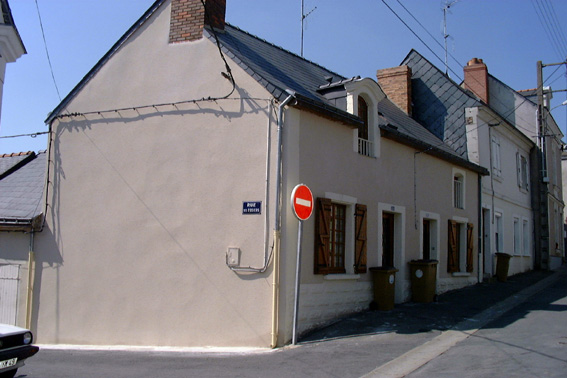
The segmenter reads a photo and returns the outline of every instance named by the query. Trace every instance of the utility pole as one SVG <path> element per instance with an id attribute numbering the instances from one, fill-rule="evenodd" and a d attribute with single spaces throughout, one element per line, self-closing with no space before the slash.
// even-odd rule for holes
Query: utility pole
<path id="1" fill-rule="evenodd" d="M 549 254 L 549 211 L 547 201 L 547 194 L 548 188 L 546 180 L 547 176 L 545 150 L 544 144 L 545 140 L 543 110 L 544 112 L 543 95 L 543 66 L 542 61 L 537 61 L 537 86 L 536 90 L 537 98 L 537 143 L 539 150 L 537 157 L 537 172 L 539 172 L 535 181 L 536 185 L 533 192 L 534 197 L 534 209 L 537 214 L 534 218 L 535 223 L 535 235 L 537 245 L 535 259 L 535 267 L 544 270 L 548 270 Z"/>
<path id="2" fill-rule="evenodd" d="M 542 269 L 546 270 L 550 268 L 550 249 L 554 248 L 550 243 L 550 226 L 555 225 L 556 219 L 550 220 L 551 211 L 549 208 L 550 195 L 549 186 L 549 177 L 547 155 L 548 145 L 547 138 L 549 137 L 548 132 L 547 121 L 550 111 L 545 105 L 544 101 L 543 72 L 544 67 L 567 64 L 567 58 L 566 61 L 557 63 L 543 64 L 541 60 L 537 62 L 537 87 L 536 91 L 537 97 L 537 139 L 539 151 L 537 155 L 537 167 L 538 177 L 532 181 L 536 184 L 532 192 L 534 196 L 534 209 L 538 214 L 535 218 L 535 236 L 539 246 L 536 250 L 535 261 L 536 268 Z M 549 93 L 564 91 L 560 90 L 555 91 L 549 90 Z M 556 166 L 554 161 L 552 167 Z"/>

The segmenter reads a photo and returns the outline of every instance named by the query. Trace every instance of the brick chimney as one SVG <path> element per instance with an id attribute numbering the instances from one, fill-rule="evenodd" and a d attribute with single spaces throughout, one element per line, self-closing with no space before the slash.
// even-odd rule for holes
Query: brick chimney
<path id="1" fill-rule="evenodd" d="M 411 68 L 405 65 L 396 67 L 378 70 L 377 73 L 377 79 L 380 86 L 390 100 L 394 103 L 407 114 L 411 116 L 412 112 L 412 104 L 411 77 L 412 75 Z"/>
<path id="2" fill-rule="evenodd" d="M 211 26 L 217 29 L 224 30 L 225 22 L 226 0 L 171 0 L 171 11 L 170 26 L 169 43 L 175 43 L 193 41 L 201 39 L 203 34 L 203 29 L 205 25 Z M 205 2 L 205 8 L 202 6 Z"/>
<path id="3" fill-rule="evenodd" d="M 464 67 L 464 88 L 473 92 L 480 99 L 487 104 L 489 103 L 488 73 L 487 66 L 484 64 L 482 59 L 474 58 L 468 62 L 466 67 Z"/>

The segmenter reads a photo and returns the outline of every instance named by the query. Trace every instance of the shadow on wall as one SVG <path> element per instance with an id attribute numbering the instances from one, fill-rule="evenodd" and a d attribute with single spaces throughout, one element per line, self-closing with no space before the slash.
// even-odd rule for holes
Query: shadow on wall
<path id="1" fill-rule="evenodd" d="M 33 299 L 32 308 L 31 329 L 37 332 L 38 324 L 39 311 L 41 311 L 41 292 L 43 285 L 43 274 L 46 269 L 54 269 L 58 270 L 63 264 L 63 259 L 58 247 L 54 236 L 48 226 L 45 226 L 42 231 L 35 234 L 35 270 L 33 288 Z"/>

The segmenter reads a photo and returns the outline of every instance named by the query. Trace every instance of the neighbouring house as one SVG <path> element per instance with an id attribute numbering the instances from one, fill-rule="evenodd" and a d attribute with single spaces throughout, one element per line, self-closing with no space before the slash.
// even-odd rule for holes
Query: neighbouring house
<path id="1" fill-rule="evenodd" d="M 561 156 L 561 161 L 562 183 L 563 188 L 567 183 L 567 151 L 563 150 Z M 567 263 L 567 218 L 564 217 L 564 223 L 563 227 L 564 231 L 563 236 L 564 234 L 563 249 L 563 263 Z M 563 203 L 566 203 L 567 199 L 567 195 L 566 191 L 563 191 Z"/>
<path id="2" fill-rule="evenodd" d="M 464 82 L 460 86 L 416 51 L 412 49 L 399 67 L 377 71 L 378 81 L 389 97 L 396 99 L 398 106 L 438 137 L 442 139 L 464 158 L 489 169 L 491 174 L 482 178 L 482 235 L 483 265 L 485 276 L 490 278 L 496 271 L 497 253 L 502 252 L 511 255 L 509 274 L 515 274 L 540 266 L 542 242 L 547 240 L 542 234 L 541 218 L 547 218 L 541 205 L 539 182 L 546 182 L 538 166 L 540 152 L 537 136 L 536 110 L 534 104 L 490 74 L 486 65 L 481 59 L 472 59 L 464 69 Z M 562 207 L 558 201 L 552 205 L 550 200 L 550 207 L 562 215 Z M 555 199 L 561 188 L 554 186 L 550 196 Z M 550 225 L 556 225 L 555 214 L 549 217 Z M 560 155 L 556 154 L 550 159 L 557 160 Z M 562 135 L 554 129 L 560 141 Z M 555 186 L 560 181 L 552 180 Z M 555 175 L 558 169 L 552 168 Z"/>
<path id="3" fill-rule="evenodd" d="M 314 196 L 315 214 L 303 224 L 298 329 L 300 333 L 329 322 L 342 315 L 367 309 L 373 297 L 371 266 L 395 266 L 395 303 L 410 300 L 409 261 L 419 259 L 438 259 L 438 293 L 479 282 L 481 270 L 478 249 L 481 208 L 478 200 L 481 178 L 489 173 L 409 117 L 388 99 L 374 79 L 347 78 L 267 42 L 225 22 L 225 0 L 190 1 L 158 0 L 122 37 L 49 116 L 50 132 L 45 228 L 37 238 L 33 326 L 40 343 L 187 346 L 278 346 L 289 342 L 293 331 L 298 224 L 289 204 L 292 191 L 300 182 L 309 186 Z"/>
<path id="4" fill-rule="evenodd" d="M 20 301 L 21 294 L 25 295 L 27 288 L 22 279 L 26 274 L 30 237 L 38 222 L 39 213 L 29 212 L 30 207 L 35 208 L 41 198 L 42 186 L 39 190 L 39 196 L 30 193 L 27 187 L 20 187 L 16 177 L 20 177 L 19 169 L 25 166 L 37 157 L 33 152 L 0 155 L 0 323 L 16 324 L 25 325 L 26 321 L 24 306 L 26 301 Z M 14 62 L 23 55 L 26 51 L 14 22 L 7 0 L 0 0 L 0 111 L 2 102 L 3 86 L 5 80 L 6 64 Z M 28 172 L 29 166 L 23 170 Z M 27 199 L 32 202 L 26 203 Z M 45 170 L 43 166 L 42 175 Z"/>
<path id="5" fill-rule="evenodd" d="M 0 111 L 1 109 L 3 89 L 3 84 L 5 81 L 6 63 L 12 63 L 26 53 L 25 47 L 17 30 L 9 5 L 8 0 L 0 0 L 0 81 Z"/>
<path id="6" fill-rule="evenodd" d="M 42 228 L 44 211 L 43 204 L 46 170 L 46 152 L 25 152 L 25 153 L 0 154 L 0 323 L 29 326 L 31 318 L 34 254 L 34 237 Z"/>
<path id="7" fill-rule="evenodd" d="M 526 124 L 521 130 L 537 144 L 537 155 L 533 169 L 535 173 L 533 197 L 534 209 L 538 215 L 535 220 L 536 230 L 536 267 L 543 269 L 556 269 L 564 263 L 565 249 L 563 244 L 564 234 L 564 209 L 562 163 L 562 156 L 564 145 L 562 139 L 564 135 L 551 114 L 551 101 L 554 91 L 549 87 L 542 84 L 539 88 L 519 91 L 520 97 L 516 92 L 510 105 L 515 107 L 520 117 L 532 121 Z M 509 94 L 507 100 L 512 100 Z"/>

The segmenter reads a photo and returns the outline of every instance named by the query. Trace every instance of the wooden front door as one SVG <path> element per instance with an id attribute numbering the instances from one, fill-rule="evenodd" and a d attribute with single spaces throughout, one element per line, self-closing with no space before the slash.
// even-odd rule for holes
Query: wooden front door
<path id="1" fill-rule="evenodd" d="M 395 215 L 392 213 L 383 213 L 383 219 L 382 226 L 383 224 L 382 245 L 382 266 L 387 266 L 394 267 L 394 240 L 395 230 L 394 225 Z"/>
<path id="2" fill-rule="evenodd" d="M 427 219 L 423 219 L 423 246 L 422 255 L 424 260 L 430 260 L 431 258 L 431 221 Z"/>

